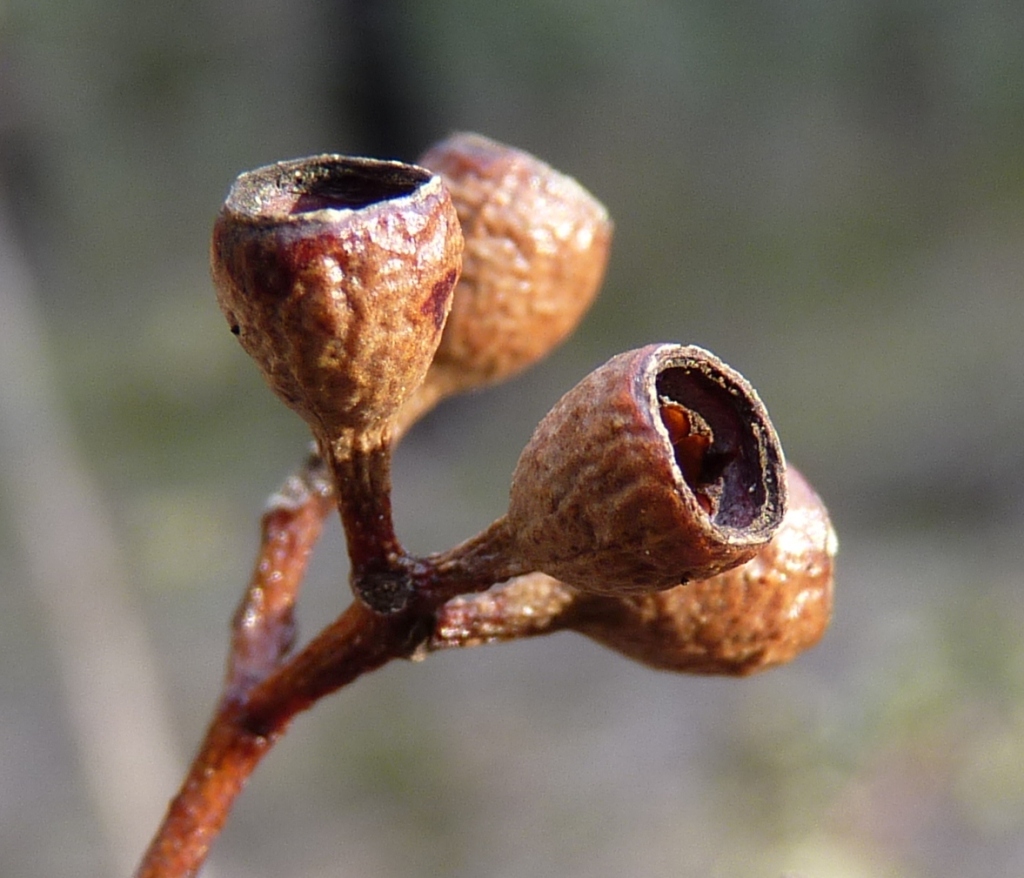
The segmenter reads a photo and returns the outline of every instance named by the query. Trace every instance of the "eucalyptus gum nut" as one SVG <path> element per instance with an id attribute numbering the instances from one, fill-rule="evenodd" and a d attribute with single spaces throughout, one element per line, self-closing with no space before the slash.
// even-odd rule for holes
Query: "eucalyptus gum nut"
<path id="1" fill-rule="evenodd" d="M 785 513 L 785 462 L 775 431 L 756 392 L 743 377 L 701 347 L 670 345 L 652 345 L 616 356 L 567 393 L 541 422 L 519 459 L 513 478 L 505 526 L 513 536 L 515 552 L 529 565 L 586 593 L 626 595 L 673 587 L 681 583 L 709 577 L 747 561 L 772 538 Z"/>
<path id="2" fill-rule="evenodd" d="M 786 663 L 818 642 L 830 623 L 833 603 L 833 578 L 837 539 L 823 502 L 798 471 L 787 467 L 788 502 L 786 514 L 771 540 L 744 564 L 709 578 L 641 594 L 615 595 L 586 593 L 540 572 L 518 576 L 481 593 L 459 596 L 445 603 L 436 615 L 430 649 L 465 647 L 573 630 L 649 667 L 672 672 L 742 676 Z"/>
<path id="3" fill-rule="evenodd" d="M 386 424 L 422 381 L 439 342 L 461 266 L 462 236 L 455 210 L 440 178 L 415 165 L 333 155 L 323 155 L 266 166 L 240 176 L 233 185 L 214 226 L 211 261 L 220 307 L 245 350 L 255 359 L 272 389 L 323 437 Z"/>
<path id="4" fill-rule="evenodd" d="M 451 194 L 466 240 L 462 275 L 455 292 L 452 310 L 428 378 L 440 395 L 499 381 L 523 369 L 549 353 L 571 333 L 594 300 L 605 273 L 613 226 L 603 205 L 573 179 L 557 171 L 530 154 L 475 134 L 458 133 L 435 145 L 418 160 L 442 176 Z"/>
<path id="5" fill-rule="evenodd" d="M 658 669 L 703 674 L 745 675 L 785 663 L 820 640 L 830 622 L 833 603 L 833 571 L 838 542 L 824 504 L 800 473 L 790 466 L 787 472 L 789 501 L 787 513 L 773 539 L 745 564 L 711 578 L 652 593 L 618 598 L 584 596 L 572 607 L 570 627 L 631 658 Z"/>

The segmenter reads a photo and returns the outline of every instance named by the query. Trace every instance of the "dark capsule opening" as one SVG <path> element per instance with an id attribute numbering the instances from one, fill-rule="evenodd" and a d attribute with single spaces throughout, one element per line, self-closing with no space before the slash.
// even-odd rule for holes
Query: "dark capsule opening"
<path id="1" fill-rule="evenodd" d="M 382 202 L 410 195 L 432 178 L 431 172 L 417 166 L 379 160 L 327 155 L 279 163 L 244 174 L 238 178 L 227 200 L 228 208 L 256 217 L 279 218 L 327 209 L 342 210 L 357 210 Z"/>
<path id="2" fill-rule="evenodd" d="M 668 431 L 677 465 L 700 506 L 717 525 L 741 528 L 750 527 L 761 515 L 767 500 L 768 482 L 774 475 L 768 472 L 758 414 L 742 393 L 723 376 L 695 365 L 666 368 L 656 379 L 660 415 Z"/>

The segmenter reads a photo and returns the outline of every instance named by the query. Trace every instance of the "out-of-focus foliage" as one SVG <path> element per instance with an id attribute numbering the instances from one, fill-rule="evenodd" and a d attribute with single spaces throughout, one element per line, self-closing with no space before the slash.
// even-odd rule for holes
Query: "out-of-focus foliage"
<path id="1" fill-rule="evenodd" d="M 325 150 L 410 158 L 447 131 L 467 128 L 522 146 L 577 177 L 607 204 L 617 225 L 610 276 L 581 333 L 548 362 L 505 387 L 443 407 L 405 441 L 397 462 L 395 508 L 401 535 L 418 552 L 446 547 L 502 513 L 514 459 L 544 410 L 586 371 L 618 351 L 656 340 L 702 343 L 744 372 L 763 394 L 788 451 L 828 500 L 841 535 L 835 627 L 818 649 L 789 668 L 739 683 L 659 676 L 570 636 L 388 668 L 302 718 L 247 789 L 213 859 L 227 875 L 801 875 L 811 878 L 987 876 L 1024 873 L 1024 592 L 1018 557 L 1024 497 L 1024 7 L 981 0 L 866 2 L 539 2 L 154 2 L 15 0 L 0 13 L 0 177 L 39 287 L 62 398 L 112 511 L 169 689 L 183 753 L 197 742 L 218 683 L 228 618 L 250 567 L 260 502 L 303 452 L 304 427 L 268 394 L 216 310 L 205 259 L 212 218 L 235 173 L 271 161 Z M 35 603 L 22 585 L 18 546 L 0 530 L 0 701 L 0 874 L 101 876 L 104 862 Z M 333 531 L 318 555 L 301 616 L 308 635 L 347 601 L 341 547 Z M 19 514 L 0 496 L 0 522 Z"/>

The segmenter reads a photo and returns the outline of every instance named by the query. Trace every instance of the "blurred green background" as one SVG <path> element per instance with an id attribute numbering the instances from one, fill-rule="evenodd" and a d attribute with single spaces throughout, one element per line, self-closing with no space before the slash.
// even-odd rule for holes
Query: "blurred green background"
<path id="1" fill-rule="evenodd" d="M 210 861 L 217 876 L 750 876 L 959 878 L 1024 875 L 1024 476 L 1024 6 L 980 0 L 519 2 L 515 3 L 284 0 L 181 2 L 11 0 L 0 8 L 0 600 L 0 875 L 56 878 L 126 874 L 142 851 L 203 729 L 219 687 L 229 617 L 251 569 L 261 503 L 303 454 L 305 427 L 269 394 L 217 311 L 206 265 L 211 220 L 236 173 L 272 161 L 326 150 L 410 159 L 451 130 L 474 130 L 528 149 L 577 178 L 607 204 L 618 228 L 603 295 L 571 343 L 509 385 L 441 407 L 408 437 L 396 458 L 395 503 L 399 532 L 412 551 L 443 549 L 503 512 L 509 474 L 535 423 L 564 390 L 612 354 L 653 341 L 699 342 L 745 373 L 763 394 L 789 454 L 827 499 L 841 538 L 835 623 L 820 647 L 786 668 L 744 681 L 690 679 L 650 672 L 571 634 L 387 667 L 301 717 L 247 787 Z M 300 614 L 307 637 L 348 603 L 344 552 L 334 525 L 317 555 Z"/>

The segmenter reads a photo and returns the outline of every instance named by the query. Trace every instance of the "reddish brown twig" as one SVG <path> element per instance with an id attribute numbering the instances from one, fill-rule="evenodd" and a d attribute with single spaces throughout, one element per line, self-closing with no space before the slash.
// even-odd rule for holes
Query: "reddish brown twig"
<path id="1" fill-rule="evenodd" d="M 334 503 L 315 457 L 275 495 L 263 517 L 260 552 L 254 575 L 234 619 L 231 653 L 223 697 L 190 771 L 137 872 L 137 878 L 180 878 L 196 875 L 248 777 L 297 714 L 321 698 L 395 658 L 408 658 L 418 651 L 470 646 L 574 629 L 656 667 L 711 673 L 743 674 L 787 660 L 817 641 L 827 624 L 831 607 L 831 564 L 836 545 L 824 506 L 798 473 L 788 472 L 794 501 L 776 538 L 753 560 L 731 572 L 650 596 L 617 598 L 582 594 L 542 574 L 523 575 L 482 594 L 452 597 L 461 593 L 479 592 L 514 571 L 494 565 L 485 534 L 443 554 L 406 562 L 416 599 L 400 613 L 378 614 L 357 601 L 295 656 L 288 658 L 294 633 L 292 613 L 311 550 Z"/>
<path id="2" fill-rule="evenodd" d="M 212 840 L 218 834 L 233 802 L 250 774 L 272 743 L 272 739 L 252 733 L 240 721 L 248 692 L 278 666 L 291 648 L 294 636 L 293 610 L 305 573 L 310 552 L 321 533 L 324 521 L 334 507 L 333 494 L 319 460 L 311 457 L 300 471 L 286 480 L 280 491 L 271 498 L 261 520 L 261 546 L 253 575 L 233 620 L 231 648 L 222 698 L 193 765 L 136 873 L 139 878 L 169 878 L 197 874 Z"/>
<path id="3" fill-rule="evenodd" d="M 233 620 L 231 648 L 223 694 L 209 728 L 185 780 L 136 873 L 136 878 L 179 878 L 196 875 L 248 777 L 297 714 L 326 695 L 395 658 L 409 657 L 430 635 L 435 610 L 456 592 L 480 590 L 518 571 L 501 566 L 498 553 L 487 549 L 489 531 L 447 552 L 424 559 L 403 558 L 403 570 L 415 587 L 417 600 L 400 613 L 377 614 L 358 600 L 296 655 L 288 657 L 294 640 L 293 612 L 312 547 L 320 535 L 325 518 L 334 507 L 335 493 L 326 481 L 323 463 L 315 456 L 272 497 L 262 519 L 260 550 L 253 576 Z"/>
<path id="4" fill-rule="evenodd" d="M 236 611 L 232 624 L 232 639 L 226 677 L 224 697 L 226 701 L 239 701 L 256 684 L 266 678 L 290 650 L 294 642 L 294 610 L 311 550 L 321 534 L 323 523 L 334 507 L 333 490 L 322 460 L 311 454 L 301 469 L 286 479 L 279 491 L 270 498 L 261 520 L 261 541 L 257 560 L 251 581 Z"/>

